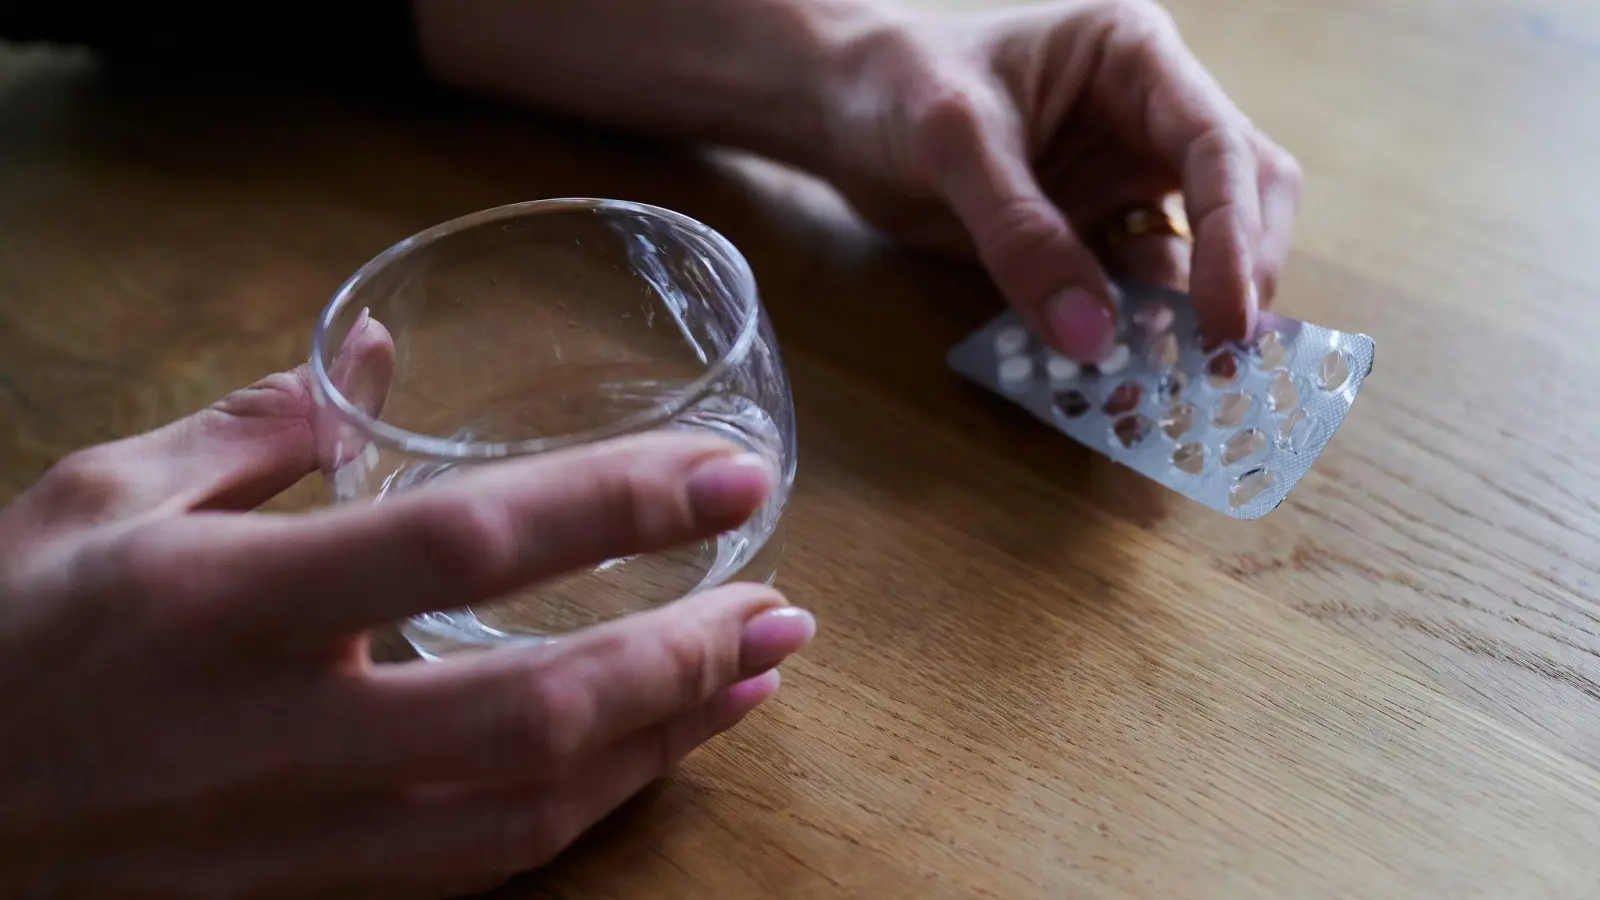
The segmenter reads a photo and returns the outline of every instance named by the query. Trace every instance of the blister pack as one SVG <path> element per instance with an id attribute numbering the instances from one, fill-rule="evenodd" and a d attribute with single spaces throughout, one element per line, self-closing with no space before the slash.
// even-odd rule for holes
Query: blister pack
<path id="1" fill-rule="evenodd" d="M 1081 366 L 1048 350 L 1008 311 L 954 347 L 947 363 L 960 374 L 1000 394 L 1073 439 L 1206 506 L 1239 519 L 1259 519 L 1279 506 L 1318 458 L 1344 420 L 1374 364 L 1375 343 L 1366 335 L 1345 333 L 1263 312 L 1252 340 L 1205 350 L 1188 296 L 1156 288 L 1121 283 L 1118 344 L 1114 352 L 1097 366 Z"/>

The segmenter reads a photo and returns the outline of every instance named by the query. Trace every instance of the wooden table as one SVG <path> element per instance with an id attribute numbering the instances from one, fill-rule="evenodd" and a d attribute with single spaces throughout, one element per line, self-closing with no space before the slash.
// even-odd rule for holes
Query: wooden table
<path id="1" fill-rule="evenodd" d="M 0 493 L 9 497 L 70 448 L 151 427 L 306 354 L 310 318 L 346 273 L 399 237 L 466 211 L 544 195 L 612 195 L 677 207 L 728 233 L 750 255 L 783 341 L 800 409 L 802 467 L 782 584 L 824 624 L 815 648 L 788 667 L 782 697 L 510 897 L 714 897 L 1588 897 L 1600 894 L 1600 415 L 1600 218 L 1592 198 L 1600 180 L 1600 8 L 1585 0 L 1188 0 L 1172 4 L 1193 45 L 1248 111 L 1304 161 L 1308 196 L 1279 309 L 1378 339 L 1380 364 L 1347 425 L 1290 502 L 1261 524 L 1234 524 L 1071 446 L 945 373 L 940 356 L 996 303 L 980 273 L 895 253 L 863 232 L 815 185 L 500 111 L 366 109 L 308 97 L 158 97 L 99 82 L 80 62 L 11 55 L 0 63 Z M 311 503 L 314 484 L 282 502 Z"/>

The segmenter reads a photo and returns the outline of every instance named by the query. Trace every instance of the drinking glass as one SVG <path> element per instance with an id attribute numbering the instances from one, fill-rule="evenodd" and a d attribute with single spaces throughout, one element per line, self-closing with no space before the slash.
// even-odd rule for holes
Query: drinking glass
<path id="1" fill-rule="evenodd" d="M 788 379 L 748 263 L 727 239 L 700 222 L 661 207 L 604 199 L 552 199 L 490 209 L 439 225 L 396 244 L 361 268 L 339 289 L 316 323 L 312 357 L 323 475 L 336 502 L 378 501 L 472 467 L 656 429 L 693 430 L 717 435 L 766 460 L 775 476 L 772 495 L 744 526 L 720 536 L 666 552 L 621 558 L 467 608 L 415 616 L 400 625 L 405 636 L 423 658 L 514 642 L 541 641 L 732 580 L 772 581 L 781 551 L 778 527 L 796 470 L 795 417 Z M 370 316 L 393 336 L 393 355 L 367 365 L 347 352 L 346 338 Z"/>

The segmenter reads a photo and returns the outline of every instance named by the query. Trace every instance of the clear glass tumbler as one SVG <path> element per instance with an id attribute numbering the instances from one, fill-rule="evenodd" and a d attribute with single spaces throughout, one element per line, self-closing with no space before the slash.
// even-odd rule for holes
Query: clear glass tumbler
<path id="1" fill-rule="evenodd" d="M 312 356 L 324 477 L 337 502 L 376 501 L 470 467 L 656 429 L 693 429 L 718 435 L 766 458 L 777 476 L 770 500 L 741 529 L 669 552 L 622 558 L 473 607 L 418 616 L 402 624 L 401 631 L 424 658 L 511 642 L 540 641 L 732 580 L 772 581 L 782 549 L 777 527 L 797 469 L 794 414 L 788 378 L 747 262 L 727 239 L 694 219 L 660 208 L 610 199 L 553 199 L 495 208 L 441 224 L 401 242 L 366 264 L 341 287 L 316 323 Z M 368 314 L 393 337 L 393 356 L 367 367 L 344 354 L 346 339 Z"/>

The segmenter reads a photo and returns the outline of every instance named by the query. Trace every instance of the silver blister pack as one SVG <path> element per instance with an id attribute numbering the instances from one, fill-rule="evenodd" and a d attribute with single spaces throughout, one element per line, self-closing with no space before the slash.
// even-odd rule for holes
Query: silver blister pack
<path id="1" fill-rule="evenodd" d="M 953 348 L 947 362 L 958 373 L 1002 395 L 1075 440 L 1196 501 L 1238 519 L 1259 519 L 1279 506 L 1314 463 L 1346 417 L 1374 363 L 1375 343 L 1366 335 L 1345 333 L 1263 312 L 1252 340 L 1205 350 L 1188 296 L 1157 288 L 1121 284 L 1117 349 L 1098 366 L 1080 366 L 1049 351 L 1008 311 Z"/>

